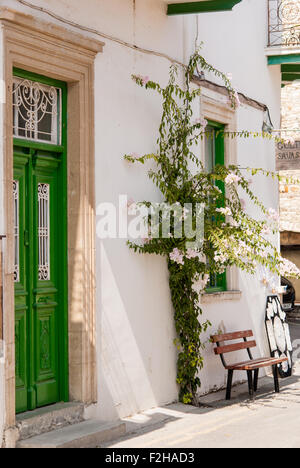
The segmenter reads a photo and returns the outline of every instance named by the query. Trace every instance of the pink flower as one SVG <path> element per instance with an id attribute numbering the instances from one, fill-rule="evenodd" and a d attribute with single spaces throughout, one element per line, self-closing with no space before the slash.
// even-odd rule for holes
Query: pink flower
<path id="1" fill-rule="evenodd" d="M 186 254 L 186 258 L 190 259 L 197 258 L 199 255 L 200 254 L 196 251 L 192 249 L 188 249 Z"/>
<path id="2" fill-rule="evenodd" d="M 184 265 L 184 254 L 181 252 L 180 252 L 178 248 L 175 248 L 173 251 L 169 256 L 172 261 L 178 264 Z"/>
<path id="3" fill-rule="evenodd" d="M 225 179 L 225 183 L 228 185 L 235 184 L 233 183 L 237 183 L 242 179 L 239 176 L 233 173 L 229 173 Z"/>
<path id="4" fill-rule="evenodd" d="M 267 235 L 271 234 L 271 231 L 269 227 L 265 225 L 264 225 L 261 232 L 263 235 Z"/>
<path id="5" fill-rule="evenodd" d="M 269 218 L 275 222 L 279 222 L 280 218 L 279 214 L 275 209 L 271 208 L 270 208 L 267 213 Z"/>
<path id="6" fill-rule="evenodd" d="M 144 77 L 141 77 L 142 83 L 145 87 L 146 83 L 147 85 L 150 80 L 149 76 L 143 76 Z"/>
<path id="7" fill-rule="evenodd" d="M 199 274 L 194 277 L 194 280 L 192 288 L 197 294 L 202 294 L 204 291 L 210 279 L 210 275 L 206 274 L 202 275 L 204 274 L 199 275 Z"/>
<path id="8" fill-rule="evenodd" d="M 141 156 L 140 155 L 136 153 L 132 153 L 130 156 L 134 159 L 139 159 Z"/>
<path id="9" fill-rule="evenodd" d="M 246 208 L 246 201 L 244 199 L 240 199 L 241 206 L 244 211 Z"/>
<path id="10" fill-rule="evenodd" d="M 286 259 L 281 257 L 280 274 L 283 276 L 291 277 L 295 277 L 299 278 L 300 276 L 300 271 L 298 267 L 293 263 L 290 261 Z"/>

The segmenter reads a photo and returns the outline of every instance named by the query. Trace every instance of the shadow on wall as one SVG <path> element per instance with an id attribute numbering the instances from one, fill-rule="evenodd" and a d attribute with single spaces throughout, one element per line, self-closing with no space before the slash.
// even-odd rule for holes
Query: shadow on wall
<path id="1" fill-rule="evenodd" d="M 98 300 L 98 332 L 97 345 L 99 377 L 98 382 L 99 418 L 106 420 L 110 420 L 135 414 L 147 409 L 166 404 L 178 400 L 178 391 L 176 383 L 176 351 L 173 342 L 175 335 L 172 306 L 169 291 L 167 266 L 165 260 L 154 256 L 133 254 L 127 247 L 124 240 L 101 241 L 101 268 L 99 254 L 97 260 L 97 266 L 99 271 L 97 296 Z"/>

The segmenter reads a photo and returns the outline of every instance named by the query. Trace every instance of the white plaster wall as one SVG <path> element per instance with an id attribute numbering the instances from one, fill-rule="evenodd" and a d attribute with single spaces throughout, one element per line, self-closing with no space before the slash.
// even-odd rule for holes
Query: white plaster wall
<path id="1" fill-rule="evenodd" d="M 97 368 L 99 401 L 93 412 L 93 416 L 108 420 L 132 414 L 152 407 L 177 400 L 176 373 L 176 355 L 173 343 L 175 335 L 165 260 L 151 256 L 140 256 L 132 253 L 122 240 L 96 241 L 97 301 Z M 170 62 L 165 59 L 137 52 L 106 39 L 105 51 L 96 59 L 95 80 L 96 169 L 96 202 L 117 202 L 119 194 L 126 194 L 136 200 L 159 200 L 160 196 L 146 176 L 144 167 L 130 166 L 121 159 L 125 153 L 144 153 L 154 150 L 161 113 L 160 102 L 155 94 L 140 89 L 131 80 L 131 73 L 147 75 L 166 84 Z M 209 61 L 226 72 L 232 72 L 234 84 L 238 90 L 267 104 L 270 108 L 274 125 L 279 126 L 280 106 L 280 72 L 278 67 L 268 68 L 264 50 L 267 39 L 266 3 L 259 0 L 244 0 L 231 12 L 199 15 L 199 41 L 204 41 L 203 53 Z M 81 0 L 31 0 L 32 4 L 44 7 L 69 20 L 101 31 L 146 48 L 167 54 L 180 61 L 186 61 L 193 50 L 196 34 L 196 17 L 192 16 L 168 18 L 165 13 L 165 2 L 161 0 L 88 0 L 83 4 Z M 204 318 L 209 318 L 213 324 L 212 333 L 223 323 L 227 331 L 250 328 L 254 329 L 261 353 L 266 350 L 263 322 L 266 294 L 258 279 L 240 275 L 239 283 L 242 294 L 242 301 L 217 303 L 204 306 Z M 238 161 L 241 165 L 256 166 L 274 169 L 274 144 L 264 141 L 238 142 Z M 205 352 L 205 368 L 202 373 L 202 392 L 224 384 L 224 372 L 209 344 Z M 263 116 L 261 112 L 244 106 L 238 113 L 239 128 L 258 130 L 262 127 Z M 253 187 L 268 206 L 278 207 L 277 187 L 259 178 Z M 8 5 L 47 20 L 57 22 L 54 18 L 20 5 L 16 0 L 1 0 L 0 4 Z"/>
<path id="2" fill-rule="evenodd" d="M 266 296 L 271 293 L 261 284 L 262 274 L 259 269 L 256 275 L 252 276 L 240 271 L 235 288 L 242 291 L 241 301 L 233 301 L 214 302 L 210 304 L 203 304 L 203 321 L 209 319 L 213 327 L 207 331 L 206 337 L 208 341 L 211 334 L 216 334 L 220 330 L 227 333 L 242 330 L 253 330 L 258 345 L 257 349 L 253 351 L 254 357 L 269 356 L 269 350 L 264 321 L 265 317 Z M 241 167 L 257 167 L 275 171 L 274 143 L 268 141 L 252 140 L 238 140 L 238 162 Z M 222 365 L 220 358 L 216 358 L 213 351 L 214 346 L 208 343 L 204 352 L 205 362 L 205 367 L 201 373 L 202 388 L 201 392 L 206 393 L 214 388 L 219 388 L 225 385 L 227 374 Z M 278 202 L 279 196 L 278 183 L 264 176 L 253 177 L 249 173 L 249 179 L 254 179 L 251 188 L 264 202 L 266 207 L 272 207 L 278 210 Z M 248 106 L 242 106 L 238 112 L 238 125 L 240 129 L 250 128 L 254 131 L 261 131 L 263 114 L 262 112 Z M 226 357 L 228 362 L 239 362 L 249 359 L 245 350 Z M 247 203 L 246 211 L 253 216 L 260 216 L 258 209 L 243 195 Z M 235 373 L 234 380 L 238 381 L 245 380 L 245 372 Z M 272 241 L 278 246 L 278 236 L 273 236 Z M 264 370 L 260 370 L 263 376 Z"/>

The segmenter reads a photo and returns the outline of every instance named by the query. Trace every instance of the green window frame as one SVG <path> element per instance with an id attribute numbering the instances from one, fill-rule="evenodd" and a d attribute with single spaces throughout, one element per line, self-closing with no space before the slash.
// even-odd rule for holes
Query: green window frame
<path id="1" fill-rule="evenodd" d="M 205 167 L 207 171 L 213 171 L 216 165 L 225 165 L 225 150 L 224 137 L 221 132 L 225 130 L 225 125 L 217 122 L 209 121 L 206 130 L 208 134 L 205 141 Z M 227 273 L 219 274 L 220 275 L 211 274 L 210 283 L 206 290 L 206 293 L 210 294 L 227 291 Z M 225 195 L 225 186 L 224 182 L 217 181 L 216 185 Z"/>

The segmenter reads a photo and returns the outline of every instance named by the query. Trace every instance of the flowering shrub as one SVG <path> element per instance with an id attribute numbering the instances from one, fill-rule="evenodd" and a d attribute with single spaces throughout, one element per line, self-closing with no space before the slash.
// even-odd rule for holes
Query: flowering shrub
<path id="1" fill-rule="evenodd" d="M 160 190 L 165 203 L 182 208 L 182 221 L 187 215 L 186 204 L 204 206 L 203 228 L 204 236 L 202 243 L 191 248 L 191 244 L 195 239 L 184 234 L 180 237 L 175 235 L 175 221 L 173 217 L 167 236 L 150 236 L 141 243 L 128 241 L 129 247 L 137 252 L 161 255 L 167 259 L 170 276 L 171 295 L 175 313 L 175 324 L 178 337 L 175 342 L 178 349 L 178 366 L 177 381 L 180 387 L 180 400 L 185 403 L 195 402 L 196 394 L 200 385 L 199 372 L 203 366 L 201 334 L 210 326 L 209 320 L 201 324 L 200 317 L 202 313 L 199 303 L 200 295 L 204 293 L 212 274 L 222 274 L 228 267 L 235 266 L 251 274 L 255 274 L 259 265 L 274 275 L 282 274 L 299 277 L 300 271 L 287 260 L 282 259 L 276 248 L 266 236 L 278 232 L 278 213 L 273 209 L 266 209 L 250 188 L 252 181 L 248 176 L 266 172 L 256 169 L 251 169 L 244 171 L 237 166 L 216 166 L 212 173 L 207 173 L 198 157 L 193 151 L 203 138 L 210 137 L 205 119 L 193 119 L 192 103 L 200 96 L 200 89 L 192 89 L 191 80 L 198 66 L 222 78 L 228 90 L 230 105 L 235 109 L 238 105 L 238 95 L 232 87 L 227 76 L 214 68 L 197 52 L 191 58 L 188 66 L 185 71 L 185 86 L 183 90 L 177 83 L 177 68 L 173 65 L 170 70 L 170 80 L 165 88 L 145 77 L 133 76 L 133 80 L 140 86 L 157 92 L 162 98 L 163 110 L 156 153 L 142 156 L 135 154 L 125 156 L 126 160 L 132 163 L 138 162 L 144 164 L 148 160 L 153 160 L 156 164 L 156 170 L 150 169 L 148 173 L 150 178 Z M 261 210 L 261 219 L 252 218 L 245 210 L 246 202 L 241 193 Z M 193 227 L 196 227 L 196 210 L 192 208 Z M 158 232 L 164 216 L 159 216 L 158 221 Z M 250 132 L 241 132 L 241 136 L 249 137 Z M 148 201 L 138 205 L 150 206 Z M 150 214 L 147 223 L 151 224 Z M 192 171 L 191 166 L 197 169 Z"/>

